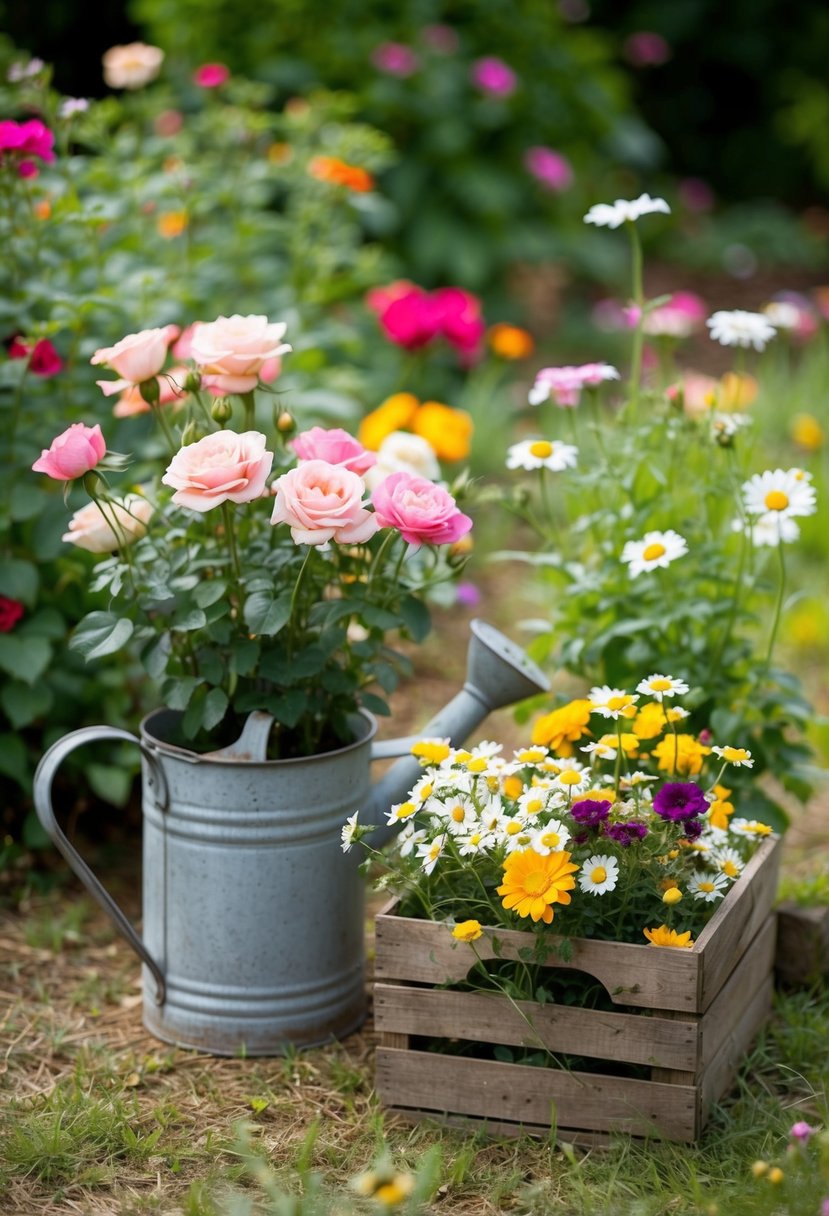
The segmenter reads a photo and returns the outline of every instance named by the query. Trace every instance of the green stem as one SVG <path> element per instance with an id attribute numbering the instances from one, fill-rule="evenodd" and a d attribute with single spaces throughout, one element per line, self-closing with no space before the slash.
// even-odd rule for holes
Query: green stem
<path id="1" fill-rule="evenodd" d="M 785 591 L 786 573 L 784 551 L 784 542 L 779 534 L 777 547 L 779 567 L 779 582 L 774 614 L 767 652 L 763 669 L 764 680 L 768 675 L 781 616 Z"/>
<path id="2" fill-rule="evenodd" d="M 292 592 L 289 617 L 290 627 L 290 638 L 289 653 L 292 654 L 294 647 L 294 637 L 296 622 L 296 609 L 300 587 L 306 570 L 308 566 L 314 551 L 314 546 L 309 545 Z"/>
<path id="3" fill-rule="evenodd" d="M 644 336 L 644 322 L 643 257 L 640 239 L 634 222 L 628 220 L 627 224 L 631 245 L 633 302 L 639 313 L 632 340 L 630 379 L 630 422 L 636 423 L 641 385 L 641 377 Z"/>
<path id="4" fill-rule="evenodd" d="M 222 511 L 226 541 L 234 576 L 237 583 L 241 580 L 241 569 L 236 542 L 233 517 L 233 509 L 227 500 L 222 505 Z"/>

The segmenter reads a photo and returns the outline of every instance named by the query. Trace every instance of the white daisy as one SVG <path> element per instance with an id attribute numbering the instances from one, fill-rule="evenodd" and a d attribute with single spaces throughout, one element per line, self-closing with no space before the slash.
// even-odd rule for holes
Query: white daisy
<path id="1" fill-rule="evenodd" d="M 738 518 L 732 521 L 732 531 L 748 534 L 754 547 L 776 547 L 781 543 L 793 543 L 800 538 L 800 527 L 796 521 L 778 513 L 767 513 L 747 523 Z"/>
<path id="2" fill-rule="evenodd" d="M 514 751 L 513 756 L 515 761 L 520 765 L 531 764 L 539 764 L 548 758 L 549 754 L 549 749 L 541 746 L 533 746 Z"/>
<path id="3" fill-rule="evenodd" d="M 478 825 L 478 811 L 474 802 L 469 796 L 459 795 L 459 796 L 441 803 L 440 817 L 444 819 L 450 832 L 454 835 L 464 835 Z"/>
<path id="4" fill-rule="evenodd" d="M 728 847 L 715 848 L 712 853 L 712 858 L 721 873 L 731 880 L 736 879 L 742 871 L 745 864 L 740 854 L 735 849 Z"/>
<path id="5" fill-rule="evenodd" d="M 584 892 L 599 895 L 614 890 L 618 881 L 619 868 L 617 859 L 607 855 L 593 855 L 584 862 L 578 877 L 579 888 Z"/>
<path id="6" fill-rule="evenodd" d="M 425 841 L 417 846 L 416 852 L 416 856 L 422 859 L 422 867 L 426 875 L 431 875 L 439 858 L 443 851 L 447 839 L 446 835 L 440 835 L 434 839 L 431 843 Z"/>
<path id="7" fill-rule="evenodd" d="M 460 856 L 472 856 L 488 850 L 497 842 L 494 835 L 477 828 L 468 834 L 457 838 L 458 849 Z"/>
<path id="8" fill-rule="evenodd" d="M 617 753 L 617 748 L 602 740 L 592 742 L 587 745 L 580 747 L 580 751 L 600 760 L 615 760 Z"/>
<path id="9" fill-rule="evenodd" d="M 348 817 L 345 824 L 341 830 L 341 846 L 343 852 L 349 852 L 355 841 L 355 837 L 359 830 L 358 823 L 358 812 L 355 812 L 352 816 Z"/>
<path id="10" fill-rule="evenodd" d="M 554 442 L 542 439 L 522 441 L 511 446 L 508 450 L 506 465 L 508 469 L 536 470 L 545 468 L 556 472 L 577 466 L 578 449 L 573 445 L 557 441 Z"/>
<path id="11" fill-rule="evenodd" d="M 413 822 L 408 822 L 404 827 L 398 836 L 397 845 L 400 855 L 404 857 L 410 855 L 421 843 L 426 837 L 425 831 L 421 829 L 415 829 Z"/>
<path id="12" fill-rule="evenodd" d="M 809 475 L 799 468 L 768 470 L 755 475 L 743 484 L 742 491 L 746 511 L 752 515 L 787 518 L 812 515 L 816 510 L 816 495 Z"/>
<path id="13" fill-rule="evenodd" d="M 410 792 L 408 801 L 412 802 L 419 806 L 425 802 L 433 793 L 435 789 L 435 772 L 429 768 L 417 782 Z"/>
<path id="14" fill-rule="evenodd" d="M 389 825 L 404 822 L 409 819 L 416 813 L 419 808 L 417 804 L 413 801 L 407 801 L 402 803 L 393 805 L 387 815 L 387 822 Z"/>
<path id="15" fill-rule="evenodd" d="M 557 808 L 562 805 L 562 797 L 560 792 L 551 785 L 546 787 L 531 786 L 520 795 L 517 805 L 526 822 L 532 822 L 539 813 Z"/>
<path id="16" fill-rule="evenodd" d="M 597 713 L 606 718 L 615 720 L 633 717 L 635 713 L 635 702 L 639 700 L 639 694 L 629 694 L 625 690 L 604 686 L 597 686 L 590 690 L 588 698 L 592 707 L 592 712 Z"/>
<path id="17" fill-rule="evenodd" d="M 569 762 L 554 779 L 555 786 L 570 798 L 574 798 L 591 787 L 593 780 L 589 769 L 585 769 L 579 764 Z"/>
<path id="18" fill-rule="evenodd" d="M 709 417 L 711 438 L 723 446 L 729 446 L 729 442 L 742 428 L 752 424 L 752 418 L 745 414 L 739 413 L 714 412 Z"/>
<path id="19" fill-rule="evenodd" d="M 612 204 L 599 203 L 592 206 L 584 217 L 584 222 L 598 226 L 605 226 L 615 229 L 625 222 L 633 222 L 644 215 L 656 212 L 670 214 L 670 207 L 663 198 L 651 198 L 646 192 L 634 200 L 617 200 Z"/>
<path id="20" fill-rule="evenodd" d="M 777 331 L 766 315 L 742 310 L 721 310 L 714 313 L 706 322 L 712 339 L 726 346 L 752 347 L 758 351 L 763 351 L 770 340 L 775 336 Z"/>
<path id="21" fill-rule="evenodd" d="M 723 897 L 728 886 L 728 880 L 723 872 L 713 871 L 705 871 L 691 877 L 688 881 L 688 889 L 696 899 L 706 902 L 714 902 Z"/>
<path id="22" fill-rule="evenodd" d="M 506 854 L 521 851 L 525 851 L 531 847 L 533 835 L 529 829 L 525 828 L 522 832 L 505 838 L 503 842 Z"/>
<path id="23" fill-rule="evenodd" d="M 648 531 L 641 540 L 627 542 L 623 549 L 620 560 L 628 564 L 630 577 L 635 577 L 644 572 L 648 572 L 658 568 L 665 568 L 675 560 L 688 552 L 686 540 L 672 529 L 665 531 Z"/>
<path id="24" fill-rule="evenodd" d="M 637 692 L 650 696 L 655 700 L 661 703 L 665 697 L 671 697 L 688 693 L 690 687 L 683 680 L 669 676 L 655 673 L 640 682 L 636 687 Z"/>
<path id="25" fill-rule="evenodd" d="M 737 818 L 730 822 L 730 830 L 736 835 L 748 838 L 759 838 L 771 835 L 773 834 L 773 830 L 769 825 L 757 820 L 749 820 L 745 818 Z"/>
<path id="26" fill-rule="evenodd" d="M 650 792 L 647 788 L 647 783 L 653 782 L 659 780 L 659 776 L 650 774 L 640 770 L 638 770 L 626 775 L 621 776 L 620 783 L 623 788 L 633 788 L 642 787 L 642 792 L 646 794 Z"/>
<path id="27" fill-rule="evenodd" d="M 570 837 L 570 833 L 567 827 L 558 819 L 551 819 L 546 825 L 534 830 L 531 836 L 531 846 L 537 854 L 544 855 L 562 850 Z"/>
<path id="28" fill-rule="evenodd" d="M 717 755 L 728 763 L 738 767 L 753 767 L 754 761 L 750 751 L 746 749 L 727 745 L 723 746 L 712 746 L 712 751 Z"/>
<path id="29" fill-rule="evenodd" d="M 775 329 L 794 330 L 798 328 L 801 320 L 801 310 L 795 303 L 785 300 L 776 300 L 770 302 L 763 307 L 762 312 Z"/>

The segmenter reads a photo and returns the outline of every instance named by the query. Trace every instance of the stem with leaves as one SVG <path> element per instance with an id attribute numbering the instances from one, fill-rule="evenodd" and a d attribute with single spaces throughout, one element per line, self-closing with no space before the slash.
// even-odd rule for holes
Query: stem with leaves
<path id="1" fill-rule="evenodd" d="M 632 339 L 630 378 L 629 390 L 630 394 L 630 421 L 635 422 L 637 417 L 641 384 L 641 377 L 644 335 L 644 317 L 643 258 L 641 242 L 634 222 L 627 221 L 632 257 L 632 301 L 637 310 L 637 320 Z"/>

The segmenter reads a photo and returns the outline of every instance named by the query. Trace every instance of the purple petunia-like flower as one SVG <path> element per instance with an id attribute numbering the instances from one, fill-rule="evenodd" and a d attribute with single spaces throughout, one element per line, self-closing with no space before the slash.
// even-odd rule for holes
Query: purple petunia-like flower
<path id="1" fill-rule="evenodd" d="M 684 821 L 684 834 L 685 838 L 692 841 L 699 838 L 702 834 L 704 829 L 704 824 L 698 819 L 694 818 Z"/>
<path id="2" fill-rule="evenodd" d="M 607 800 L 582 799 L 574 803 L 570 809 L 570 813 L 575 821 L 587 827 L 592 828 L 600 827 L 609 816 L 612 805 L 611 801 Z"/>
<path id="3" fill-rule="evenodd" d="M 695 782 L 668 782 L 663 785 L 654 797 L 653 810 L 663 819 L 674 822 L 679 822 L 692 819 L 707 812 L 708 803 L 702 790 Z"/>
<path id="4" fill-rule="evenodd" d="M 634 821 L 612 824 L 606 827 L 604 833 L 607 837 L 624 847 L 629 847 L 634 841 L 643 839 L 647 834 L 648 830 L 645 824 Z"/>

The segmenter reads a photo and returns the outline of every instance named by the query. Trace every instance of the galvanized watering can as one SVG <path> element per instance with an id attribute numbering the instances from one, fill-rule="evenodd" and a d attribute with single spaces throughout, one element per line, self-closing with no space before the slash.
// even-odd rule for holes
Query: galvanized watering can
<path id="1" fill-rule="evenodd" d="M 473 621 L 464 689 L 414 737 L 373 743 L 377 722 L 365 711 L 355 716 L 355 741 L 337 750 L 302 759 L 265 760 L 271 717 L 261 712 L 251 714 L 237 743 L 216 753 L 198 754 L 166 742 L 180 714 L 164 709 L 151 713 L 141 724 L 140 739 L 121 729 L 96 726 L 73 731 L 50 748 L 41 761 L 33 781 L 36 812 L 49 836 L 143 962 L 144 1026 L 159 1039 L 221 1055 L 266 1055 L 343 1036 L 359 1026 L 364 1016 L 364 890 L 355 854 L 342 854 L 340 835 L 346 817 L 359 810 L 361 822 L 379 824 L 372 843 L 383 844 L 394 832 L 384 821 L 391 803 L 402 801 L 421 770 L 412 756 L 398 760 L 372 789 L 369 770 L 371 760 L 405 755 L 416 737 L 441 736 L 460 744 L 490 712 L 550 687 L 544 675 L 519 648 L 485 622 Z M 52 781 L 61 762 L 80 745 L 105 738 L 136 742 L 141 749 L 143 785 L 143 938 L 137 932 L 60 829 L 51 802 Z"/>

